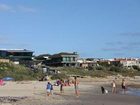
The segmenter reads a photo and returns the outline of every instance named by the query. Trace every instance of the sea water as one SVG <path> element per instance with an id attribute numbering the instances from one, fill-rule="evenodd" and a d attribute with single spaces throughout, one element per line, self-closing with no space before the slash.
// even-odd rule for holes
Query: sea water
<path id="1" fill-rule="evenodd" d="M 126 94 L 131 95 L 133 95 L 140 96 L 140 88 L 132 88 L 128 87 L 126 91 Z"/>

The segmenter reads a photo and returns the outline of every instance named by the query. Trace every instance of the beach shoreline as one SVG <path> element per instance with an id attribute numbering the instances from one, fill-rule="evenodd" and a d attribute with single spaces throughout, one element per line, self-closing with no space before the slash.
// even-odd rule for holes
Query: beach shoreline
<path id="1" fill-rule="evenodd" d="M 7 105 L 5 104 L 12 105 L 53 105 L 78 105 L 76 104 L 83 105 L 107 105 L 120 105 L 118 104 L 127 105 L 139 105 L 140 101 L 139 102 L 140 96 L 124 94 L 118 94 L 120 93 L 114 94 L 112 94 L 111 91 L 111 83 L 114 78 L 110 77 L 112 78 L 79 78 L 80 83 L 79 87 L 80 91 L 80 96 L 81 97 L 77 98 L 74 92 L 74 87 L 72 83 L 71 86 L 65 86 L 64 89 L 64 93 L 62 94 L 60 94 L 59 88 L 58 86 L 54 86 L 54 95 L 49 97 L 47 96 L 46 95 L 46 90 L 45 88 L 47 81 L 43 82 L 35 81 L 31 81 L 11 82 L 7 82 L 6 85 L 0 87 L 0 97 L 26 97 L 26 98 L 18 100 L 15 102 L 10 102 L 4 103 L 0 102 L 0 105 Z M 127 84 L 128 85 L 126 86 L 139 88 L 140 86 L 140 79 L 126 78 Z M 109 90 L 109 94 L 103 95 L 100 88 L 102 86 L 103 86 Z M 122 78 L 118 78 L 114 80 L 116 80 L 119 92 L 121 90 L 121 86 L 120 86 Z M 128 101 L 126 100 L 130 98 L 131 102 L 126 102 Z M 95 104 L 91 104 L 90 101 L 94 103 Z M 53 82 L 55 81 L 50 81 Z M 136 103 L 131 103 L 134 102 Z"/>

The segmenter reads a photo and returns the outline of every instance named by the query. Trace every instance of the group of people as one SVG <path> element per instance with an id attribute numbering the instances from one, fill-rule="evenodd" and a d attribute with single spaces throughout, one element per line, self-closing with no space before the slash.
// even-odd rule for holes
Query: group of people
<path id="1" fill-rule="evenodd" d="M 124 95 L 126 91 L 126 84 L 125 79 L 122 79 L 122 81 L 121 85 Z M 116 93 L 116 84 L 115 80 L 113 80 L 112 85 L 112 92 L 113 94 Z"/>
<path id="2" fill-rule="evenodd" d="M 75 78 L 74 76 L 74 80 L 72 82 L 74 85 L 75 92 L 76 96 L 79 96 L 79 81 L 76 76 Z M 52 85 L 49 81 L 46 86 L 47 94 L 47 96 L 53 95 L 53 83 Z M 62 78 L 59 82 L 59 85 L 57 86 L 60 86 L 60 92 L 61 94 L 64 93 L 64 89 L 65 83 L 63 79 Z M 68 84 L 70 87 L 70 83 L 68 79 Z"/>
<path id="3" fill-rule="evenodd" d="M 79 81 L 76 76 L 75 78 L 74 76 L 74 80 L 72 82 L 74 85 L 75 95 L 78 96 L 79 96 Z M 47 92 L 47 96 L 53 95 L 53 85 L 49 82 L 48 81 L 46 88 Z M 61 94 L 64 93 L 64 89 L 65 83 L 63 79 L 62 79 L 59 81 L 60 91 Z M 122 81 L 121 86 L 124 94 L 125 94 L 126 88 L 126 84 L 125 79 L 122 79 Z M 114 79 L 111 84 L 112 86 L 112 93 L 115 94 L 116 92 L 116 83 Z M 107 91 L 103 86 L 101 86 L 101 90 L 103 94 L 106 93 L 108 93 L 108 89 Z"/>
<path id="4" fill-rule="evenodd" d="M 111 84 L 112 88 L 112 93 L 115 94 L 116 92 L 116 91 L 117 86 L 115 80 L 113 80 Z M 125 79 L 122 79 L 121 87 L 123 92 L 124 95 L 126 91 L 126 84 Z M 103 86 L 101 86 L 101 90 L 102 94 L 107 94 L 108 92 L 107 88 L 106 90 Z"/>

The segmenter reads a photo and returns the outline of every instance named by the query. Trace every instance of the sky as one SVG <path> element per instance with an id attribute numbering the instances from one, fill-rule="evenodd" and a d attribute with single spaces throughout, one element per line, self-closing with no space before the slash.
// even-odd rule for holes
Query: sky
<path id="1" fill-rule="evenodd" d="M 140 0 L 0 0 L 0 49 L 26 49 L 34 51 L 34 55 L 44 54 L 48 53 L 53 54 L 61 52 L 78 52 L 80 55 L 80 57 L 105 58 L 136 57 L 140 57 Z"/>

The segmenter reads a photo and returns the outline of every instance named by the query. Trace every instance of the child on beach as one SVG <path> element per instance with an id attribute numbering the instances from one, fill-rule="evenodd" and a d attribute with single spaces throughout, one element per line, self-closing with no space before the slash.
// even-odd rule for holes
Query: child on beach
<path id="1" fill-rule="evenodd" d="M 50 82 L 48 82 L 46 88 L 47 92 L 47 96 L 50 96 L 51 92 L 51 87 L 52 87 Z"/>

